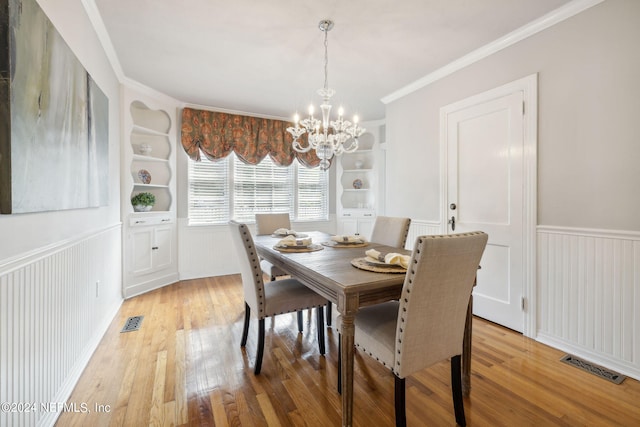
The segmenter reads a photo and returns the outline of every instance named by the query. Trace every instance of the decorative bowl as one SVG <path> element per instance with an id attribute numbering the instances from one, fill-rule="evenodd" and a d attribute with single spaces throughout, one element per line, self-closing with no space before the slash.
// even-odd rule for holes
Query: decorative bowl
<path id="1" fill-rule="evenodd" d="M 363 187 L 363 183 L 361 179 L 355 179 L 352 184 L 354 189 L 361 189 Z"/>
<path id="2" fill-rule="evenodd" d="M 148 155 L 152 152 L 152 148 L 150 144 L 144 143 L 143 143 L 138 146 L 138 150 L 139 154 L 144 155 Z"/>

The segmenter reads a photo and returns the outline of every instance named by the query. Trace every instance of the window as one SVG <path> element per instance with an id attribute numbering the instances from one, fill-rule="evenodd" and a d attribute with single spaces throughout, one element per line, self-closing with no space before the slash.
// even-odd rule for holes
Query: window
<path id="1" fill-rule="evenodd" d="M 234 154 L 214 163 L 205 158 L 200 162 L 188 161 L 188 205 L 189 225 L 227 223 L 231 218 L 244 222 L 254 222 L 255 213 L 288 213 L 294 221 L 328 220 L 328 174 L 318 168 L 312 169 L 300 166 L 296 160 L 290 167 L 277 167 L 268 156 L 259 165 L 248 165 L 237 159 Z"/>

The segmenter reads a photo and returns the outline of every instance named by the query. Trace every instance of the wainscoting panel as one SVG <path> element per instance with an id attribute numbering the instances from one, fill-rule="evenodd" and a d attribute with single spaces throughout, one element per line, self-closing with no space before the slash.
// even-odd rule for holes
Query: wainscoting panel
<path id="1" fill-rule="evenodd" d="M 432 221 L 412 220 L 410 228 L 405 247 L 407 249 L 412 250 L 416 239 L 418 236 L 427 235 L 437 235 L 441 234 L 441 227 L 440 222 Z"/>
<path id="2" fill-rule="evenodd" d="M 538 227 L 537 318 L 538 340 L 581 356 L 640 380 L 640 233 L 546 227 Z"/>
<path id="3" fill-rule="evenodd" d="M 121 228 L 120 224 L 97 232 L 58 244 L 0 266 L 0 403 L 31 405 L 26 407 L 15 407 L 0 411 L 0 426 L 13 426 L 53 425 L 83 370 L 121 304 Z M 82 402 L 75 402 L 80 410 Z"/>

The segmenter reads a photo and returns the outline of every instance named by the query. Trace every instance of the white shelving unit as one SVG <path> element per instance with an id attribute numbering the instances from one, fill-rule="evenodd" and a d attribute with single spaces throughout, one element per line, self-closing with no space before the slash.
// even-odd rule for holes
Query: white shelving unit
<path id="1" fill-rule="evenodd" d="M 346 153 L 337 159 L 337 222 L 339 234 L 359 234 L 368 239 L 371 234 L 377 211 L 379 187 L 378 183 L 379 175 L 379 131 L 381 123 L 362 124 L 367 130 L 359 139 L 359 149 L 353 153 Z"/>
<path id="2" fill-rule="evenodd" d="M 132 122 L 132 126 L 129 136 L 129 141 L 132 154 L 131 161 L 126 163 L 131 165 L 130 171 L 133 184 L 131 196 L 143 192 L 153 193 L 157 199 L 152 211 L 170 211 L 172 207 L 172 191 L 171 187 L 172 181 L 172 139 L 170 133 L 173 128 L 173 121 L 167 112 L 161 109 L 153 110 L 141 101 L 137 100 L 130 103 L 129 109 Z M 152 180 L 145 184 L 139 174 L 145 170 Z"/>
<path id="3" fill-rule="evenodd" d="M 124 269 L 123 286 L 123 294 L 125 298 L 140 294 L 178 281 L 175 193 L 176 189 L 175 173 L 176 121 L 177 103 L 165 100 L 160 100 L 125 87 L 122 96 L 125 114 L 123 121 L 123 145 L 122 149 L 123 165 L 121 191 L 122 196 L 121 207 L 123 222 Z M 135 212 L 130 200 L 133 196 L 143 192 L 153 193 L 157 201 L 150 212 Z"/>

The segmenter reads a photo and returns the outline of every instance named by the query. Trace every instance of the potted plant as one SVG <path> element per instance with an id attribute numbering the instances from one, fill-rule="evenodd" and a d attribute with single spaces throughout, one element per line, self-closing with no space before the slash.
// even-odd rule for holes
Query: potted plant
<path id="1" fill-rule="evenodd" d="M 147 192 L 143 192 L 136 195 L 131 198 L 131 202 L 135 212 L 143 212 L 150 211 L 155 203 L 156 200 L 154 194 Z"/>

